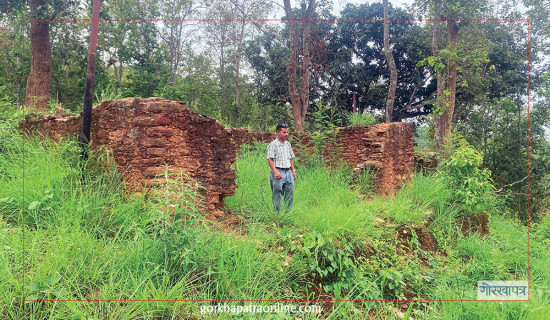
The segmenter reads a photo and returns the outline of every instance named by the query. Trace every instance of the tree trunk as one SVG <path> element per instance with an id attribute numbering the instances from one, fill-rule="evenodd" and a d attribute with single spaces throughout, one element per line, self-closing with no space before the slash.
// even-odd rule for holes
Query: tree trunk
<path id="1" fill-rule="evenodd" d="M 220 46 L 221 51 L 220 54 L 220 70 L 219 74 L 220 84 L 220 89 L 224 90 L 222 89 L 224 88 L 225 68 L 225 43 L 226 39 L 225 28 L 222 28 Z"/>
<path id="2" fill-rule="evenodd" d="M 123 69 L 123 65 L 122 60 L 119 60 L 119 80 L 118 78 L 119 84 L 118 89 L 118 93 L 122 93 L 122 87 Z"/>
<path id="3" fill-rule="evenodd" d="M 177 45 L 174 40 L 175 36 L 174 35 L 175 31 L 173 30 L 175 29 L 174 24 L 176 22 L 170 22 L 170 27 L 169 44 L 170 58 L 169 62 L 170 82 L 171 86 L 175 85 L 176 64 L 175 60 L 176 52 L 176 45 Z"/>
<path id="4" fill-rule="evenodd" d="M 22 74 L 19 73 L 18 77 L 17 78 L 17 86 L 16 105 L 16 109 L 17 111 L 21 110 L 22 100 L 22 93 L 23 89 L 21 84 L 22 84 L 23 79 Z M 16 66 L 17 70 L 19 70 L 21 66 L 21 60 L 19 56 L 17 56 L 16 61 Z"/>
<path id="5" fill-rule="evenodd" d="M 484 144 L 483 151 L 483 160 L 484 164 L 486 163 L 487 159 L 487 144 L 488 136 L 487 138 L 488 130 L 488 124 L 487 126 L 488 121 L 485 121 L 487 113 L 487 108 L 485 105 L 482 110 L 483 110 L 481 120 L 482 118 L 483 128 L 483 146 Z"/>
<path id="6" fill-rule="evenodd" d="M 310 40 L 311 35 L 312 21 L 314 14 L 314 10 L 315 0 L 310 0 L 309 6 L 306 11 L 306 15 L 304 17 L 304 28 L 302 38 L 302 43 L 303 49 L 302 53 L 303 57 L 302 76 L 301 92 L 300 97 L 302 103 L 301 108 L 301 116 L 302 128 L 304 123 L 309 103 L 309 96 L 310 82 L 311 72 L 310 68 L 311 64 L 311 53 L 309 49 L 310 48 L 311 38 Z"/>
<path id="7" fill-rule="evenodd" d="M 291 102 L 294 119 L 295 129 L 300 132 L 303 132 L 303 126 L 301 112 L 302 108 L 301 107 L 300 95 L 299 95 L 296 87 L 297 69 L 297 62 L 298 34 L 297 25 L 294 14 L 291 9 L 289 0 L 284 0 L 284 6 L 289 25 L 290 35 L 290 56 L 287 68 L 288 80 L 288 89 Z"/>
<path id="8" fill-rule="evenodd" d="M 314 12 L 315 0 L 309 0 L 309 4 L 305 14 L 302 20 L 303 29 L 302 36 L 302 49 L 303 61 L 300 69 L 301 83 L 300 92 L 297 87 L 298 57 L 298 29 L 294 14 L 290 5 L 290 0 L 284 0 L 284 8 L 288 19 L 290 34 L 290 49 L 291 53 L 287 68 L 288 80 L 288 89 L 291 101 L 294 118 L 295 130 L 299 132 L 304 132 L 304 122 L 309 102 L 309 82 L 311 74 L 310 70 L 311 58 L 309 50 L 312 20 Z"/>
<path id="9" fill-rule="evenodd" d="M 456 21 L 447 21 L 449 43 L 452 54 L 452 56 L 449 60 L 447 86 L 447 95 L 448 93 L 447 102 L 441 120 L 442 120 L 440 133 L 442 142 L 446 145 L 447 139 L 451 132 L 453 115 L 454 114 L 456 90 L 457 72 L 457 65 L 456 56 L 458 40 L 458 26 Z"/>
<path id="10" fill-rule="evenodd" d="M 48 109 L 49 96 L 51 76 L 51 49 L 49 35 L 49 26 L 48 22 L 42 21 L 31 21 L 31 50 L 32 54 L 31 61 L 31 69 L 28 77 L 27 84 L 25 103 L 27 107 L 41 109 Z M 46 5 L 44 0 L 29 0 L 31 15 L 35 20 L 38 15 L 41 5 L 43 9 Z"/>
<path id="11" fill-rule="evenodd" d="M 386 109 L 385 114 L 386 122 L 388 123 L 393 121 L 393 111 L 395 98 L 395 94 L 397 85 L 397 71 L 395 61 L 391 50 L 389 44 L 389 27 L 388 0 L 383 0 L 384 10 L 384 52 L 390 73 L 390 83 L 388 95 L 386 105 Z"/>
<path id="12" fill-rule="evenodd" d="M 117 66 L 116 65 L 116 61 L 115 61 L 111 64 L 113 65 L 114 75 L 116 80 L 118 80 L 119 79 L 118 74 Z"/>
<path id="13" fill-rule="evenodd" d="M 183 15 L 183 18 L 176 22 L 170 22 L 170 34 L 169 39 L 170 57 L 170 61 L 169 65 L 170 69 L 170 82 L 173 87 L 176 82 L 178 68 L 181 61 L 182 49 L 183 51 L 182 36 L 183 28 L 185 19 L 187 15 Z"/>
<path id="14" fill-rule="evenodd" d="M 268 131 L 269 127 L 269 105 L 266 104 L 265 109 L 265 120 L 264 131 Z"/>
<path id="15" fill-rule="evenodd" d="M 435 73 L 437 83 L 436 100 L 434 113 L 435 141 L 435 149 L 438 154 L 441 150 L 443 143 L 442 144 L 441 125 L 442 122 L 441 115 L 438 113 L 445 108 L 445 76 L 443 72 Z M 439 41 L 440 25 L 438 22 L 434 22 L 432 33 L 432 55 L 436 56 L 439 52 Z"/>
<path id="16" fill-rule="evenodd" d="M 240 96 L 240 66 L 241 58 L 242 44 L 244 36 L 245 27 L 246 21 L 243 20 L 241 23 L 241 27 L 240 31 L 237 42 L 238 40 L 237 48 L 235 56 L 235 110 L 235 126 L 238 127 L 239 123 Z"/>

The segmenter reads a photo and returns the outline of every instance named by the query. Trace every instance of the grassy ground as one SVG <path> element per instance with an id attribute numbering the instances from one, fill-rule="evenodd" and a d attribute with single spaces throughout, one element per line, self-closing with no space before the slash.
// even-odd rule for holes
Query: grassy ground
<path id="1" fill-rule="evenodd" d="M 255 300 L 254 304 L 272 305 L 276 302 L 256 300 L 292 300 L 292 304 L 306 304 L 295 300 L 366 300 L 362 301 L 322 301 L 309 303 L 323 305 L 323 314 L 301 314 L 301 319 L 363 319 L 368 316 L 381 319 L 544 319 L 550 310 L 550 282 L 548 248 L 550 241 L 550 219 L 531 227 L 530 252 L 530 302 L 385 302 L 372 300 L 442 300 L 475 299 L 477 280 L 527 280 L 527 228 L 506 217 L 505 213 L 491 215 L 488 236 L 462 235 L 458 221 L 464 213 L 450 203 L 448 189 L 443 181 L 419 174 L 393 198 L 365 197 L 366 187 L 352 183 L 351 172 L 345 168 L 328 172 L 320 166 L 298 167 L 294 211 L 275 215 L 271 209 L 271 195 L 263 146 L 245 148 L 236 164 L 238 175 L 236 196 L 226 199 L 227 211 L 240 221 L 229 229 L 203 220 L 191 204 L 198 200 L 195 186 L 182 177 L 175 177 L 150 198 L 127 193 L 122 187 L 120 175 L 99 156 L 91 157 L 85 177 L 79 172 L 77 145 L 70 142 L 56 143 L 37 137 L 30 137 L 25 141 L 24 202 L 23 197 L 22 139 L 16 132 L 4 132 L 0 137 L 0 286 L 0 319 L 235 319 L 228 313 L 201 315 L 200 307 L 218 302 L 172 300 Z M 265 315 L 261 318 L 286 319 L 296 315 L 283 314 Z M 26 299 L 43 301 L 23 302 L 23 272 L 25 276 Z M 433 235 L 434 247 L 426 244 L 426 234 Z M 258 314 L 241 314 L 241 318 L 259 318 Z M 25 203 L 24 227 L 21 207 Z"/>

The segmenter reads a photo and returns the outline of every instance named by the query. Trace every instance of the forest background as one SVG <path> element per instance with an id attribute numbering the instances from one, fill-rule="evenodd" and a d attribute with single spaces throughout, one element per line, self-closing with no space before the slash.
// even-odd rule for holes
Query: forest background
<path id="1" fill-rule="evenodd" d="M 184 101 L 188 107 L 231 126 L 268 131 L 278 122 L 292 122 L 296 130 L 327 131 L 336 126 L 346 126 L 359 114 L 368 115 L 367 123 L 378 121 L 407 121 L 415 123 L 419 146 L 441 151 L 442 140 L 452 129 L 461 134 L 483 156 L 483 166 L 489 169 L 499 192 L 509 194 L 508 202 L 522 219 L 526 220 L 528 159 L 527 152 L 529 128 L 531 211 L 536 214 L 547 209 L 548 177 L 548 95 L 550 90 L 548 24 L 549 1 L 540 0 L 506 1 L 438 1 L 420 0 L 399 6 L 388 4 L 388 47 L 384 50 L 384 5 L 377 2 L 363 4 L 337 3 L 338 13 L 331 1 L 303 1 L 297 4 L 240 0 L 222 1 L 160 0 L 130 1 L 102 1 L 96 68 L 95 103 L 112 98 L 157 96 Z M 10 0 L 0 4 L 0 110 L 3 118 L 10 117 L 26 102 L 29 108 L 81 112 L 85 82 L 91 1 L 39 0 L 26 1 Z M 394 73 L 388 66 L 388 52 L 392 56 Z M 284 22 L 289 16 L 297 22 Z M 50 19 L 33 22 L 29 19 Z"/>

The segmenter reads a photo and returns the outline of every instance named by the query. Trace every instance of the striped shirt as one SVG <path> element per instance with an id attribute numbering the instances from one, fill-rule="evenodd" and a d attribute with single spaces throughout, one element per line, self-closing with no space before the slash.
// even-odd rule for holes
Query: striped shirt
<path id="1" fill-rule="evenodd" d="M 291 168 L 290 160 L 295 157 L 293 150 L 289 141 L 287 141 L 283 144 L 277 139 L 276 139 L 270 143 L 267 148 L 267 159 L 272 158 L 276 168 Z"/>

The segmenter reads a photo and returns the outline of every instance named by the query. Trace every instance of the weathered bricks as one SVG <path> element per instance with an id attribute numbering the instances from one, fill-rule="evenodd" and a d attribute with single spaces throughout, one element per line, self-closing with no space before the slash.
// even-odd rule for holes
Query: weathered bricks
<path id="1" fill-rule="evenodd" d="M 157 176 L 164 171 L 167 165 L 184 172 L 201 184 L 204 188 L 201 192 L 206 201 L 206 209 L 210 216 L 219 216 L 224 197 L 235 195 L 235 172 L 229 167 L 234 163 L 239 145 L 257 142 L 269 142 L 276 138 L 273 132 L 252 132 L 245 129 L 227 128 L 217 121 L 190 110 L 182 102 L 172 101 L 160 98 L 127 98 L 118 100 L 106 101 L 93 108 L 91 147 L 104 146 L 111 149 L 120 172 L 125 174 L 129 187 L 139 189 L 163 181 Z M 360 170 L 366 167 L 377 167 L 379 174 L 375 182 L 378 193 L 394 193 L 402 182 L 410 178 L 414 169 L 413 140 L 413 126 L 409 123 L 385 123 L 368 127 L 338 128 L 332 133 L 327 134 L 327 145 L 323 152 L 326 162 L 344 161 Z M 81 117 L 76 115 L 65 115 L 47 116 L 36 118 L 26 118 L 19 126 L 27 131 L 38 131 L 55 139 L 80 132 Z M 290 138 L 297 157 L 308 157 L 315 149 L 312 135 L 292 133 Z"/>

